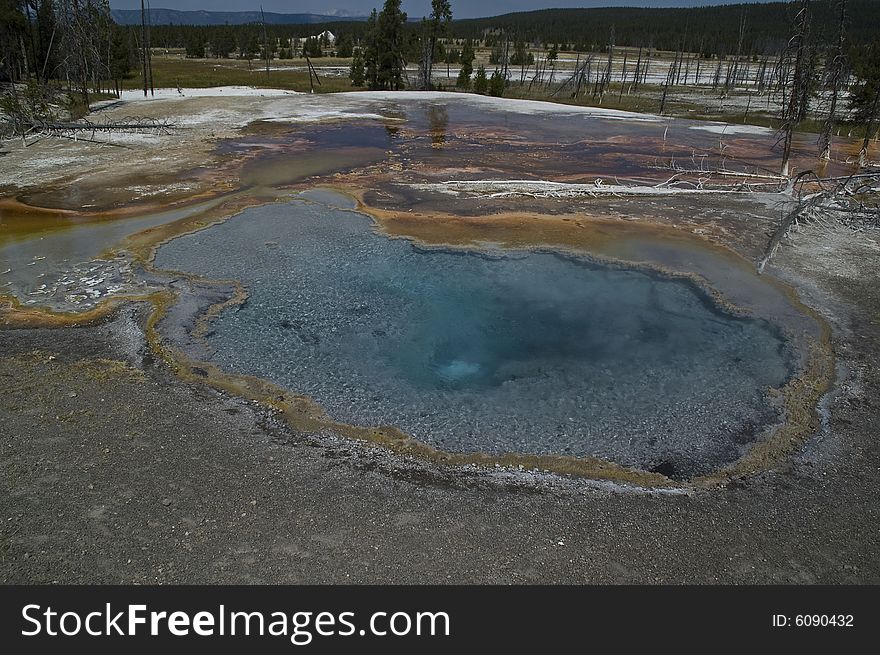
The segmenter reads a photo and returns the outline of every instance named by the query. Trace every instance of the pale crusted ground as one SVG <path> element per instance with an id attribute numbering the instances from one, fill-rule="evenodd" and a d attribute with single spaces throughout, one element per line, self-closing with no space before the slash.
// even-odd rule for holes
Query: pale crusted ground
<path id="1" fill-rule="evenodd" d="M 370 92 L 312 95 L 277 90 L 240 87 L 220 87 L 213 89 L 160 89 L 155 97 L 144 98 L 140 92 L 125 92 L 121 100 L 97 103 L 88 119 L 94 122 L 118 122 L 132 116 L 170 122 L 176 127 L 168 132 L 81 134 L 85 138 L 103 142 L 99 144 L 81 140 L 75 143 L 66 139 L 46 138 L 25 147 L 20 140 L 10 140 L 0 145 L 6 152 L 0 160 L 0 186 L 20 191 L 76 182 L 85 178 L 100 178 L 107 187 L 132 190 L 135 198 L 144 199 L 165 195 L 176 174 L 215 161 L 214 146 L 217 140 L 233 136 L 248 123 L 258 120 L 272 120 L 296 123 L 344 119 L 374 119 L 383 117 L 371 110 L 378 103 L 404 98 L 411 100 L 453 98 L 458 102 L 468 102 L 487 109 L 502 107 L 507 111 L 531 114 L 574 114 L 612 119 L 656 121 L 657 117 L 589 107 L 574 107 L 550 103 L 492 98 L 474 95 L 407 92 Z M 203 182 L 203 189 L 196 180 L 184 190 L 193 193 L 206 190 L 209 181 Z"/>
<path id="2" fill-rule="evenodd" d="M 94 122 L 119 122 L 130 117 L 142 117 L 167 121 L 176 127 L 168 133 L 116 134 L 96 133 L 94 138 L 108 143 L 96 144 L 81 140 L 75 143 L 65 139 L 46 138 L 25 148 L 18 139 L 1 144 L 7 152 L 0 160 L 0 179 L 2 184 L 22 190 L 73 182 L 83 177 L 99 177 L 110 186 L 117 186 L 123 181 L 133 187 L 141 180 L 157 176 L 169 176 L 205 163 L 211 158 L 215 140 L 233 135 L 248 122 L 276 114 L 278 103 L 292 102 L 298 94 L 268 90 L 262 95 L 179 95 L 175 90 L 147 100 L 134 94 L 124 94 L 122 101 L 101 103 L 88 118 Z M 160 189 L 141 189 L 141 196 L 158 193 Z M 92 139 L 92 134 L 82 134 L 86 138 Z"/>

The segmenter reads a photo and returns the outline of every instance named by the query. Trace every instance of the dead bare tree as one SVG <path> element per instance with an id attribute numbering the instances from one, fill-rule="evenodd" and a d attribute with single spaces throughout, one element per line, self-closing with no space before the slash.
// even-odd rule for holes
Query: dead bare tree
<path id="1" fill-rule="evenodd" d="M 149 4 L 145 5 L 145 1 L 141 0 L 141 47 L 143 78 L 143 88 L 144 96 L 147 97 L 149 89 L 150 95 L 154 94 L 152 75 L 151 59 L 150 36 L 150 29 Z"/>
<path id="2" fill-rule="evenodd" d="M 130 133 L 168 134 L 175 128 L 174 124 L 166 120 L 149 117 L 130 116 L 114 121 L 92 121 L 84 118 L 76 121 L 51 120 L 21 112 L 5 122 L 5 129 L 0 129 L 0 136 L 7 138 L 17 137 L 22 139 L 23 144 L 27 147 L 45 138 L 51 137 L 111 145 L 120 145 L 109 142 L 96 140 L 97 134 Z"/>
<path id="3" fill-rule="evenodd" d="M 680 55 L 680 53 L 676 52 L 675 59 L 668 69 L 666 79 L 663 85 L 661 97 L 660 101 L 659 114 L 663 115 L 666 105 L 668 92 L 673 83 L 676 72 L 676 67 L 675 63 Z"/>
<path id="4" fill-rule="evenodd" d="M 599 95 L 599 104 L 601 104 L 605 94 L 610 86 L 612 74 L 613 58 L 615 43 L 615 37 L 614 28 L 612 24 L 610 31 L 609 39 L 607 47 L 608 55 L 605 70 L 599 88 L 598 97 Z"/>
<path id="5" fill-rule="evenodd" d="M 779 131 L 779 140 L 783 147 L 781 170 L 782 176 L 788 176 L 793 136 L 796 127 L 806 113 L 810 81 L 808 71 L 809 62 L 808 43 L 808 33 L 810 24 L 809 5 L 811 0 L 794 0 L 799 6 L 794 21 L 794 31 L 786 47 L 785 58 L 789 63 L 791 83 L 788 92 L 788 102 L 783 104 L 783 121 Z"/>
<path id="6" fill-rule="evenodd" d="M 639 49 L 638 56 L 634 73 L 633 80 L 630 85 L 629 92 L 630 93 L 638 87 L 640 79 L 642 67 L 642 56 L 643 46 L 640 44 Z"/>
<path id="7" fill-rule="evenodd" d="M 577 98 L 585 78 L 589 78 L 589 71 L 593 58 L 592 54 L 581 63 L 579 57 L 574 70 L 571 76 L 565 79 L 550 95 L 552 97 L 556 96 L 560 92 L 569 87 L 573 88 L 571 95 L 572 98 Z"/>
<path id="8" fill-rule="evenodd" d="M 154 83 L 152 67 L 152 29 L 151 20 L 152 20 L 150 0 L 147 0 L 147 22 L 146 39 L 145 43 L 150 94 L 152 97 L 154 94 Z"/>
<path id="9" fill-rule="evenodd" d="M 783 216 L 779 224 L 771 234 L 757 269 L 760 274 L 788 236 L 799 226 L 808 222 L 824 224 L 830 227 L 835 224 L 846 226 L 856 233 L 869 229 L 880 229 L 880 173 L 855 174 L 842 177 L 820 178 L 812 171 L 804 171 L 795 178 L 791 187 L 798 190 L 794 204 Z"/>
<path id="10" fill-rule="evenodd" d="M 263 47 L 263 54 L 265 62 L 265 70 L 267 78 L 269 80 L 270 72 L 270 58 L 271 56 L 267 34 L 264 14 L 262 5 L 260 6 L 261 24 Z"/>
<path id="11" fill-rule="evenodd" d="M 742 55 L 743 42 L 746 29 L 746 8 L 743 6 L 739 29 L 736 54 L 733 59 L 729 64 L 725 81 L 725 90 L 731 90 L 736 84 L 738 78 L 740 63 L 740 59 Z"/>
<path id="12" fill-rule="evenodd" d="M 850 90 L 849 105 L 856 123 L 864 127 L 864 136 L 861 148 L 858 155 L 858 163 L 860 168 L 867 168 L 869 164 L 869 147 L 871 139 L 876 139 L 880 122 L 880 41 L 865 47 L 861 51 L 856 53 L 853 62 L 853 72 L 857 82 Z"/>
<path id="13" fill-rule="evenodd" d="M 315 82 L 321 87 L 321 82 L 318 76 L 317 72 L 315 68 L 311 62 L 307 52 L 304 47 L 303 54 L 306 61 L 309 74 L 310 89 L 310 93 L 314 93 L 315 89 Z"/>
<path id="14" fill-rule="evenodd" d="M 847 12 L 847 0 L 838 0 L 838 36 L 835 48 L 830 60 L 826 65 L 826 85 L 831 89 L 831 94 L 828 115 L 824 123 L 820 140 L 821 146 L 820 159 L 830 160 L 833 131 L 836 123 L 838 100 L 843 85 L 846 57 L 845 48 Z"/>

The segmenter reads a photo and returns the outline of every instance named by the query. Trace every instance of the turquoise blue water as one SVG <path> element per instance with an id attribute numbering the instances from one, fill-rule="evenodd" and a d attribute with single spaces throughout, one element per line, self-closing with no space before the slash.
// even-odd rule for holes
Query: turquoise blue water
<path id="1" fill-rule="evenodd" d="M 261 376 L 314 398 L 336 419 L 360 425 L 394 424 L 417 438 L 452 452 L 547 453 L 605 457 L 627 465 L 660 470 L 684 477 L 707 471 L 738 458 L 777 411 L 767 403 L 767 389 L 781 386 L 790 374 L 783 340 L 771 324 L 724 314 L 693 284 L 643 271 L 600 266 L 585 259 L 551 252 L 476 252 L 423 248 L 374 233 L 370 218 L 311 201 L 255 208 L 205 231 L 176 239 L 160 249 L 156 265 L 212 277 L 243 280 L 249 291 L 248 303 L 220 314 L 207 338 L 212 360 L 229 370 Z"/>

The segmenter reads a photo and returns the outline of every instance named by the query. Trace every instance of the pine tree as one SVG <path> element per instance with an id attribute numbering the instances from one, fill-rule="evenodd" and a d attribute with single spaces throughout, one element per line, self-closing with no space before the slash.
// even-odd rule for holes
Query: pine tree
<path id="1" fill-rule="evenodd" d="M 405 44 L 404 29 L 407 14 L 401 11 L 401 0 L 386 0 L 381 13 L 373 10 L 367 24 L 366 46 L 364 54 L 367 85 L 372 90 L 398 90 L 404 87 L 405 58 L 404 53 Z"/>
<path id="2" fill-rule="evenodd" d="M 203 35 L 201 31 L 193 31 L 190 35 L 186 45 L 186 58 L 205 58 L 205 43 Z"/>
<path id="3" fill-rule="evenodd" d="M 232 29 L 228 25 L 221 28 L 216 34 L 211 44 L 211 48 L 213 56 L 219 58 L 228 58 L 231 53 L 235 50 L 235 35 Z"/>
<path id="4" fill-rule="evenodd" d="M 120 90 L 120 81 L 124 78 L 128 76 L 133 66 L 134 58 L 134 50 L 131 43 L 130 33 L 118 27 L 113 30 L 111 43 L 110 58 L 110 77 L 113 79 L 117 96 L 119 96 Z"/>
<path id="5" fill-rule="evenodd" d="M 398 90 L 404 87 L 403 77 L 405 68 L 404 49 L 404 37 L 403 30 L 408 16 L 401 9 L 401 0 L 386 0 L 378 18 L 378 83 L 381 89 Z"/>
<path id="6" fill-rule="evenodd" d="M 477 70 L 474 80 L 474 92 L 481 94 L 485 94 L 488 89 L 488 80 L 486 76 L 486 72 L 484 66 L 480 65 Z"/>
<path id="7" fill-rule="evenodd" d="M 250 69 L 252 59 L 258 54 L 260 47 L 259 40 L 256 32 L 250 30 L 239 34 L 239 46 L 240 57 L 247 60 Z"/>
<path id="8" fill-rule="evenodd" d="M 534 62 L 534 57 L 528 50 L 523 40 L 521 39 L 517 39 L 514 44 L 514 53 L 510 60 L 510 64 L 523 66 L 532 65 Z"/>
<path id="9" fill-rule="evenodd" d="M 364 51 L 365 73 L 366 82 L 369 89 L 374 90 L 379 89 L 378 74 L 378 16 L 377 11 L 373 9 L 367 23 L 367 29 L 365 41 L 366 46 Z"/>
<path id="10" fill-rule="evenodd" d="M 496 69 L 493 73 L 489 82 L 489 94 L 496 97 L 502 97 L 506 86 L 506 81 L 504 75 Z"/>
<path id="11" fill-rule="evenodd" d="M 469 38 L 464 44 L 460 56 L 461 66 L 456 85 L 462 89 L 469 89 L 471 84 L 471 76 L 473 72 L 473 63 L 475 56 L 473 45 Z"/>
<path id="12" fill-rule="evenodd" d="M 338 37 L 336 44 L 336 55 L 341 58 L 353 57 L 353 41 L 350 35 L 345 34 Z"/>
<path id="13" fill-rule="evenodd" d="M 364 86 L 365 80 L 365 74 L 363 57 L 360 48 L 355 48 L 352 57 L 353 57 L 350 72 L 350 78 L 353 86 L 360 87 Z"/>

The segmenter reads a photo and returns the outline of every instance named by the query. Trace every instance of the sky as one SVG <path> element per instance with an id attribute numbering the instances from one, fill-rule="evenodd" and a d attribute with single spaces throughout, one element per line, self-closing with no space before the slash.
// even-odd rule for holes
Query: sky
<path id="1" fill-rule="evenodd" d="M 373 7 L 381 8 L 384 0 L 150 0 L 153 8 L 164 8 L 182 10 L 241 11 L 248 10 L 258 10 L 261 4 L 265 11 L 281 13 L 306 13 L 329 14 L 336 10 L 343 10 L 349 15 L 368 15 Z M 454 18 L 468 18 L 554 7 L 639 6 L 698 6 L 724 4 L 732 4 L 736 2 L 765 2 L 770 0 L 555 0 L 451 0 Z M 403 8 L 411 19 L 426 15 L 430 10 L 430 0 L 403 0 Z M 113 9 L 140 9 L 140 0 L 109 0 Z"/>

